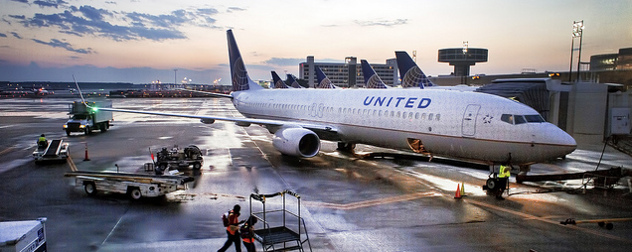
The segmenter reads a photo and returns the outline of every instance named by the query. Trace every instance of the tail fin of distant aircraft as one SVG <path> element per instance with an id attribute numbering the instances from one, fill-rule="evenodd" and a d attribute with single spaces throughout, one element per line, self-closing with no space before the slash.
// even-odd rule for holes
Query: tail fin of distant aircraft
<path id="1" fill-rule="evenodd" d="M 402 83 L 402 87 L 419 87 L 423 89 L 424 87 L 435 86 L 435 84 L 430 81 L 423 72 L 416 64 L 408 54 L 407 52 L 401 51 L 396 51 L 396 57 Z"/>
<path id="2" fill-rule="evenodd" d="M 287 82 L 291 84 L 289 85 L 294 88 L 302 88 L 298 82 L 291 74 L 287 74 Z"/>
<path id="3" fill-rule="evenodd" d="M 361 60 L 362 70 L 365 82 L 366 88 L 375 89 L 384 89 L 388 88 L 386 85 L 366 60 Z"/>
<path id="4" fill-rule="evenodd" d="M 242 91 L 252 89 L 261 89 L 263 88 L 250 79 L 249 77 L 239 50 L 232 32 L 232 30 L 227 30 L 227 36 L 229 53 L 231 78 L 232 80 L 233 91 Z"/>
<path id="5" fill-rule="evenodd" d="M 275 71 L 271 71 L 271 74 L 273 78 L 273 82 L 274 84 L 273 86 L 275 89 L 288 88 L 288 87 L 280 78 Z"/>
<path id="6" fill-rule="evenodd" d="M 316 73 L 317 77 L 317 84 L 315 88 L 328 89 L 334 89 L 335 87 L 330 80 L 323 72 L 318 66 L 315 66 Z"/>

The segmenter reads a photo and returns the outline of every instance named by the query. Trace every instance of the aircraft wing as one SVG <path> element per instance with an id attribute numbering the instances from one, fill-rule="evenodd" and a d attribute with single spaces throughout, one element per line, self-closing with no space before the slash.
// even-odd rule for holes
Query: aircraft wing
<path id="1" fill-rule="evenodd" d="M 174 113 L 168 113 L 145 111 L 108 108 L 92 108 L 94 109 L 106 111 L 132 113 L 154 115 L 177 117 L 200 119 L 201 122 L 209 124 L 214 122 L 216 120 L 234 122 L 240 126 L 250 126 L 251 124 L 255 124 L 265 126 L 272 133 L 281 128 L 290 127 L 299 127 L 311 130 L 320 136 L 325 135 L 329 137 L 337 135 L 338 131 L 334 126 L 309 123 L 287 121 L 263 119 L 228 117 L 223 117 L 203 115 L 178 114 Z"/>

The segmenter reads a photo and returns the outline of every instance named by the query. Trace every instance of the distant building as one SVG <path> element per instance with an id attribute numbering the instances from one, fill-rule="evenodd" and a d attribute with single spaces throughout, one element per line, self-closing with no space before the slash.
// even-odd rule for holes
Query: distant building
<path id="1" fill-rule="evenodd" d="M 335 63 L 315 62 L 314 56 L 308 56 L 305 62 L 299 63 L 299 78 L 307 81 L 310 87 L 314 87 L 316 80 L 316 75 L 314 66 L 318 66 L 332 82 L 335 85 L 341 87 L 364 87 L 365 85 L 361 67 L 356 57 L 349 57 L 345 58 L 345 63 Z M 396 60 L 395 58 L 386 60 L 386 64 L 377 64 L 369 62 L 373 68 L 386 85 L 393 86 L 398 84 L 398 72 Z"/>
<path id="2" fill-rule="evenodd" d="M 470 76 L 470 66 L 474 66 L 478 62 L 488 62 L 488 49 L 478 48 L 469 48 L 465 47 L 463 48 L 454 48 L 440 49 L 438 52 L 438 62 L 445 62 L 450 64 L 448 65 L 454 66 L 454 76 Z"/>
<path id="3" fill-rule="evenodd" d="M 606 71 L 627 70 L 632 70 L 632 48 L 621 48 L 617 54 L 605 54 L 595 55 L 591 56 L 590 61 L 590 72 Z"/>

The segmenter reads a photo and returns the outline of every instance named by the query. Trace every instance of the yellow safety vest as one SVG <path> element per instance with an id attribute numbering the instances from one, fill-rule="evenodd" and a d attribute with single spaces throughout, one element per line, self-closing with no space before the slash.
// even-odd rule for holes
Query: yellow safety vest
<path id="1" fill-rule="evenodd" d="M 38 142 L 46 142 L 47 141 L 45 137 L 39 137 Z"/>
<path id="2" fill-rule="evenodd" d="M 507 169 L 508 167 L 504 165 L 501 165 L 499 171 L 498 177 L 501 178 L 506 178 L 510 177 L 510 173 L 509 169 Z"/>

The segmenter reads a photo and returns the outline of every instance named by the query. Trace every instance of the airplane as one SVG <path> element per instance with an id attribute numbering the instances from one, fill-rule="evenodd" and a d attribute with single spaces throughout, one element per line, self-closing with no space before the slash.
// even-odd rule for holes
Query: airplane
<path id="1" fill-rule="evenodd" d="M 377 74 L 374 70 L 366 60 L 361 60 L 361 64 L 363 75 L 365 80 L 365 84 L 366 88 L 377 89 L 384 89 L 388 88 L 388 87 Z"/>
<path id="2" fill-rule="evenodd" d="M 289 88 L 280 78 L 275 71 L 271 71 L 271 74 L 273 78 L 273 86 L 275 89 L 284 88 Z"/>
<path id="3" fill-rule="evenodd" d="M 262 125 L 273 135 L 272 142 L 275 149 L 284 155 L 305 158 L 314 157 L 319 153 L 322 141 L 336 141 L 340 148 L 352 150 L 356 144 L 362 144 L 434 155 L 454 159 L 467 160 L 490 165 L 508 163 L 527 168 L 532 164 L 546 161 L 567 155 L 576 149 L 576 141 L 568 134 L 556 126 L 545 121 L 536 110 L 521 103 L 492 94 L 439 89 L 342 89 L 338 88 L 318 89 L 265 89 L 250 79 L 232 31 L 228 29 L 227 34 L 230 68 L 233 90 L 230 94 L 221 96 L 230 98 L 236 109 L 247 118 L 223 117 L 208 115 L 193 115 L 107 108 L 102 110 L 200 119 L 202 123 L 212 124 L 217 120 L 233 122 L 240 126 Z"/>
<path id="4" fill-rule="evenodd" d="M 289 85 L 294 88 L 303 88 L 298 82 L 291 74 L 287 74 L 287 82 L 292 84 Z"/>

